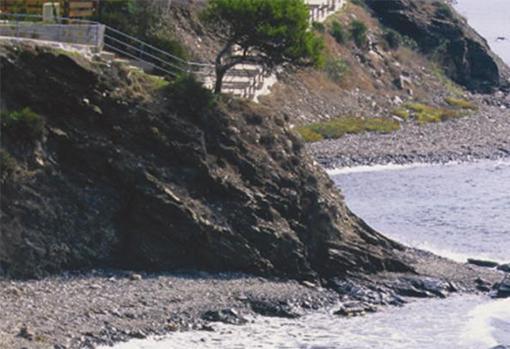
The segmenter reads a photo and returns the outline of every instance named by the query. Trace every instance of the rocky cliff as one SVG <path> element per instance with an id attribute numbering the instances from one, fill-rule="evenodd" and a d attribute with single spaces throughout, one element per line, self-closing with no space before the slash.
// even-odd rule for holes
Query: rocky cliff
<path id="1" fill-rule="evenodd" d="M 305 153 L 302 142 L 281 120 L 262 107 L 226 98 L 212 101 L 206 92 L 188 80 L 162 89 L 144 74 L 119 67 L 108 67 L 75 56 L 33 47 L 4 47 L 0 53 L 3 123 L 7 114 L 27 108 L 39 115 L 44 126 L 39 134 L 27 135 L 24 127 L 4 127 L 2 134 L 2 178 L 0 250 L 0 270 L 2 274 L 17 277 L 34 277 L 64 270 L 103 267 L 114 267 L 151 270 L 184 270 L 235 271 L 300 278 L 328 277 L 358 272 L 374 272 L 382 270 L 410 270 L 393 253 L 402 247 L 374 231 L 347 209 L 341 195 L 324 172 L 314 165 Z"/>
<path id="2" fill-rule="evenodd" d="M 473 91 L 487 93 L 503 87 L 508 88 L 510 74 L 507 66 L 492 52 L 487 43 L 474 29 L 469 26 L 466 20 L 459 15 L 446 3 L 442 1 L 382 0 L 366 0 L 366 2 L 379 18 L 382 23 L 415 40 L 423 52 L 439 62 L 451 79 Z"/>

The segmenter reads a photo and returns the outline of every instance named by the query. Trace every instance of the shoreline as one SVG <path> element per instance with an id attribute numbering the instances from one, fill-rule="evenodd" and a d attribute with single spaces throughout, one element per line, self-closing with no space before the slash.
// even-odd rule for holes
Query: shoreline
<path id="1" fill-rule="evenodd" d="M 138 273 L 119 271 L 93 271 L 86 273 L 67 274 L 36 280 L 16 280 L 0 279 L 0 306 L 3 318 L 0 322 L 0 347 L 13 348 L 95 348 L 101 345 L 111 345 L 133 339 L 163 336 L 176 331 L 199 330 L 212 331 L 211 323 L 218 322 L 242 325 L 248 317 L 257 315 L 296 318 L 311 312 L 323 309 L 336 309 L 339 316 L 357 316 L 376 311 L 381 307 L 398 306 L 424 298 L 444 298 L 454 294 L 487 294 L 493 285 L 501 281 L 505 274 L 499 271 L 455 262 L 428 252 L 406 247 L 399 256 L 414 267 L 416 273 L 389 273 L 350 275 L 344 279 L 336 278 L 319 283 L 228 273 L 214 274 L 198 272 L 184 274 L 168 273 Z"/>
<path id="2" fill-rule="evenodd" d="M 452 166 L 466 164 L 473 164 L 483 162 L 487 162 L 498 161 L 504 163 L 510 162 L 510 156 L 508 157 L 503 157 L 491 159 L 474 159 L 463 161 L 456 160 L 443 163 L 437 162 L 413 162 L 400 164 L 396 163 L 379 164 L 371 165 L 355 165 L 348 167 L 344 167 L 326 168 L 325 170 L 330 176 L 334 176 L 342 174 L 361 173 L 365 172 L 396 171 L 417 168 L 437 166 Z"/>
<path id="3" fill-rule="evenodd" d="M 327 170 L 360 166 L 391 165 L 406 165 L 418 163 L 433 164 L 445 164 L 453 162 L 468 162 L 482 160 L 497 160 L 510 158 L 510 109 L 503 109 L 499 107 L 483 105 L 478 112 L 459 119 L 421 126 L 414 123 L 404 123 L 401 130 L 387 134 L 368 133 L 347 135 L 338 139 L 321 141 L 307 145 L 308 152 L 319 164 Z"/>

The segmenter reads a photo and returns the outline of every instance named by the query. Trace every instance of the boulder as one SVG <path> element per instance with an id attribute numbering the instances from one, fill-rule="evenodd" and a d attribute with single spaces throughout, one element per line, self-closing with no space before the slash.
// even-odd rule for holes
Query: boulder
<path id="1" fill-rule="evenodd" d="M 496 292 L 495 297 L 498 298 L 506 298 L 510 297 L 510 276 L 507 275 L 497 286 L 496 288 Z"/>
<path id="2" fill-rule="evenodd" d="M 502 264 L 497 267 L 498 270 L 505 272 L 510 273 L 510 263 L 506 263 L 508 264 Z"/>
<path id="3" fill-rule="evenodd" d="M 392 288 L 396 290 L 399 295 L 409 297 L 415 297 L 419 298 L 434 297 L 446 298 L 449 293 L 457 291 L 456 287 L 450 283 L 436 278 L 417 276 L 407 276 L 399 278 L 399 279 Z"/>
<path id="4" fill-rule="evenodd" d="M 491 283 L 490 283 L 487 281 L 480 278 L 476 278 L 478 279 L 475 279 L 476 289 L 482 292 L 489 292 L 491 289 Z"/>
<path id="5" fill-rule="evenodd" d="M 367 313 L 372 313 L 377 311 L 377 308 L 374 306 L 366 303 L 360 302 L 349 302 L 341 305 L 340 309 L 333 311 L 335 315 L 351 317 L 360 316 L 364 315 Z"/>
<path id="6" fill-rule="evenodd" d="M 256 300 L 252 299 L 248 301 L 252 310 L 256 313 L 263 316 L 273 317 L 290 318 L 297 318 L 301 315 L 294 306 L 286 302 L 276 302 L 271 300 L 261 299 Z"/>
<path id="7" fill-rule="evenodd" d="M 233 324 L 237 325 L 246 323 L 248 321 L 244 317 L 240 316 L 236 310 L 232 309 L 221 309 L 223 310 L 209 311 L 203 314 L 202 319 L 213 322 L 220 322 L 228 324 Z"/>
<path id="8" fill-rule="evenodd" d="M 469 258 L 468 260 L 467 258 L 467 263 L 483 267 L 494 268 L 498 266 L 499 264 L 496 262 L 488 260 L 477 259 Z"/>
<path id="9" fill-rule="evenodd" d="M 467 258 L 469 259 L 467 260 L 468 264 L 471 264 L 476 265 L 480 267 L 492 268 L 496 268 L 499 264 L 497 262 L 491 261 L 484 259 Z"/>

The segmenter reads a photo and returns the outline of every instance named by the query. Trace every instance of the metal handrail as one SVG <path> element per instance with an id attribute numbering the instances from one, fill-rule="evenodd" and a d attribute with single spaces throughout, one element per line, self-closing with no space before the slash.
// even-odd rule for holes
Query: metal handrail
<path id="1" fill-rule="evenodd" d="M 168 65 L 173 68 L 179 70 L 183 72 L 186 72 L 186 70 L 178 66 L 164 60 L 149 53 L 145 52 L 138 48 L 120 40 L 105 34 L 105 38 L 107 38 L 123 45 L 138 52 L 148 56 L 164 64 Z M 116 48 L 123 53 L 128 53 L 124 50 L 120 50 L 122 49 Z M 106 46 L 107 44 L 110 48 L 112 45 L 105 43 Z M 134 58 L 140 58 L 136 56 L 135 56 Z"/>
<path id="2" fill-rule="evenodd" d="M 113 32 L 123 36 L 129 39 L 139 43 L 146 47 L 150 48 L 171 58 L 179 61 L 188 65 L 207 66 L 212 66 L 212 64 L 194 62 L 190 61 L 187 61 L 177 56 L 171 54 L 154 46 L 143 41 L 137 38 L 125 33 L 118 30 L 109 26 L 105 25 L 105 29 Z"/>
<path id="3" fill-rule="evenodd" d="M 129 53 L 123 51 L 115 47 L 105 43 L 105 46 L 112 50 L 112 51 L 116 51 L 116 52 L 127 56 L 134 59 L 138 59 L 137 57 Z M 178 77 L 176 76 L 178 75 L 173 72 L 169 71 L 154 64 L 149 62 L 145 62 L 145 63 L 150 65 L 155 69 L 159 70 L 170 75 L 174 77 Z"/>
<path id="4" fill-rule="evenodd" d="M 176 77 L 176 72 L 172 72 L 166 67 L 171 67 L 171 69 L 186 73 L 192 73 L 202 75 L 209 75 L 204 68 L 214 68 L 213 64 L 188 61 L 180 58 L 119 30 L 96 21 L 70 18 L 64 17 L 55 17 L 56 23 L 68 22 L 68 24 L 76 24 L 100 25 L 105 28 L 104 33 L 103 43 L 105 47 L 127 57 L 138 60 L 149 65 L 155 69 Z M 27 21 L 35 22 L 35 18 L 42 21 L 43 17 L 41 15 L 25 14 L 0 14 L 0 18 L 13 18 L 18 25 L 21 18 Z"/>

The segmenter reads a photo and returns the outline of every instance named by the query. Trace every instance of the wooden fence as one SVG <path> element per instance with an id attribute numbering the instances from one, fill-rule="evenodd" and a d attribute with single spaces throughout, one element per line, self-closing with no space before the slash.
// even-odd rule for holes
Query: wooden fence
<path id="1" fill-rule="evenodd" d="M 0 0 L 0 10 L 4 13 L 33 14 L 38 15 L 42 15 L 43 4 L 49 2 L 60 3 L 61 15 L 65 17 L 78 18 L 85 18 L 92 17 L 97 11 L 99 0 Z"/>

